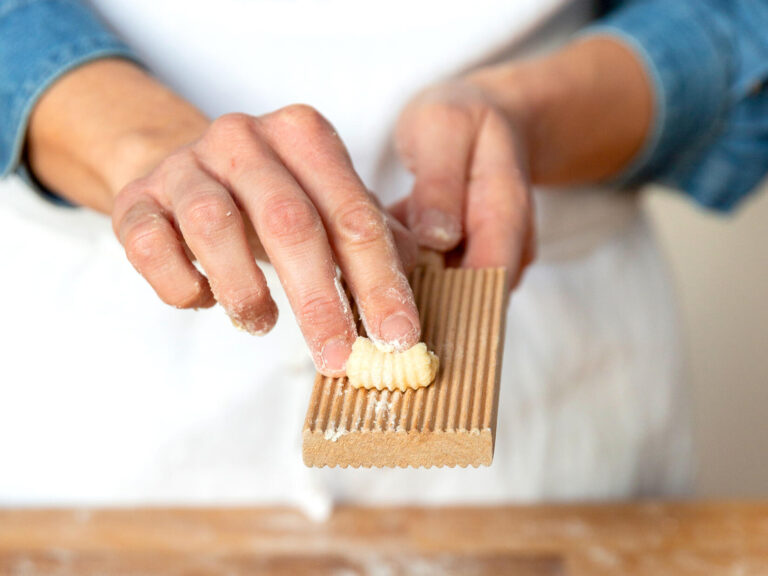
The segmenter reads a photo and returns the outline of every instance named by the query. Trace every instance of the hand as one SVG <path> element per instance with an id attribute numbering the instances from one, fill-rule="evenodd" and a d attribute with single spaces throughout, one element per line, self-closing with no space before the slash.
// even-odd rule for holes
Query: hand
<path id="1" fill-rule="evenodd" d="M 146 176 L 131 182 L 117 194 L 112 213 L 114 230 L 131 262 L 166 303 L 182 308 L 207 307 L 219 301 L 235 324 L 256 335 L 271 330 L 279 314 L 253 253 L 246 232 L 253 230 L 282 282 L 318 369 L 326 375 L 341 375 L 356 334 L 350 307 L 337 279 L 336 264 L 341 269 L 364 319 L 370 338 L 405 350 L 420 340 L 419 318 L 400 256 L 408 263 L 415 258 L 416 244 L 409 232 L 393 220 L 389 221 L 354 171 L 345 147 L 332 127 L 315 109 L 297 104 L 260 117 L 232 114 L 216 119 L 198 140 L 170 154 Z M 207 276 L 203 276 L 191 262 L 198 259 Z"/>
<path id="2" fill-rule="evenodd" d="M 420 245 L 444 252 L 465 267 L 507 267 L 512 287 L 520 280 L 523 270 L 534 256 L 533 211 L 521 128 L 485 91 L 467 80 L 434 87 L 420 94 L 407 105 L 400 117 L 396 133 L 396 146 L 406 166 L 415 176 L 414 187 L 409 197 L 392 207 L 393 213 L 413 231 Z"/>

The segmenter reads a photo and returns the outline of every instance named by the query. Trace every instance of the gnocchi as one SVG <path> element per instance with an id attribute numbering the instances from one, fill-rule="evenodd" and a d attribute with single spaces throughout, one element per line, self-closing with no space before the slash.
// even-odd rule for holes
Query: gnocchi
<path id="1" fill-rule="evenodd" d="M 426 344 L 420 343 L 403 352 L 388 352 L 380 349 L 368 338 L 358 337 L 353 345 L 352 352 L 347 362 L 346 374 L 350 384 L 356 388 L 369 388 L 396 390 L 415 389 L 428 386 L 435 379 L 439 364 L 438 357 L 426 348 Z"/>

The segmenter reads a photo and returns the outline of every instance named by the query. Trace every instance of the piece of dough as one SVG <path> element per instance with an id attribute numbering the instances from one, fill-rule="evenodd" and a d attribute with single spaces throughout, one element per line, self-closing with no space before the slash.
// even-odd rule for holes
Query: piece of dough
<path id="1" fill-rule="evenodd" d="M 347 362 L 346 371 L 349 382 L 355 388 L 370 388 L 396 390 L 415 389 L 428 386 L 435 378 L 439 364 L 438 357 L 427 349 L 426 345 L 422 342 L 403 352 L 389 352 L 381 350 L 368 338 L 358 337 L 353 345 L 352 352 Z"/>

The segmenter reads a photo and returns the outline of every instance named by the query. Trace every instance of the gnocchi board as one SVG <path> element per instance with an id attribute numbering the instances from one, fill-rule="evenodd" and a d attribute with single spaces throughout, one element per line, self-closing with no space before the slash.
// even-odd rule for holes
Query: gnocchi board
<path id="1" fill-rule="evenodd" d="M 422 339 L 439 357 L 440 365 L 434 384 L 417 390 L 398 391 L 357 389 L 351 386 L 345 377 L 333 378 L 317 374 L 303 428 L 303 461 L 308 466 L 398 467 L 489 466 L 493 459 L 508 287 L 506 272 L 502 268 L 477 270 L 446 268 L 433 263 L 415 268 L 410 278 L 422 322 Z M 359 334 L 365 335 L 363 325 L 358 321 Z"/>

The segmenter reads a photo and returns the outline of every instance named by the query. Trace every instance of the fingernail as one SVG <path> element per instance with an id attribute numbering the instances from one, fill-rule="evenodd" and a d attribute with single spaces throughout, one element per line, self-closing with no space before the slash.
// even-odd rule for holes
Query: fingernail
<path id="1" fill-rule="evenodd" d="M 421 213 L 414 231 L 423 238 L 431 240 L 436 243 L 436 247 L 441 248 L 446 247 L 450 247 L 460 240 L 461 230 L 459 222 L 452 216 L 439 210 L 433 209 L 427 209 Z"/>
<path id="2" fill-rule="evenodd" d="M 334 338 L 327 341 L 323 346 L 321 352 L 321 369 L 331 372 L 343 371 L 351 349 L 344 338 Z"/>
<path id="3" fill-rule="evenodd" d="M 232 324 L 237 328 L 253 335 L 260 336 L 267 334 L 274 326 L 278 318 L 278 310 L 276 304 L 270 299 L 267 310 L 255 317 L 251 315 L 245 315 L 237 311 L 229 309 L 225 309 L 229 317 Z"/>
<path id="4" fill-rule="evenodd" d="M 408 316 L 401 312 L 398 312 L 391 315 L 382 321 L 380 325 L 380 337 L 385 343 L 393 345 L 397 350 L 401 350 L 405 347 L 406 343 L 412 339 L 417 330 L 417 328 Z"/>

